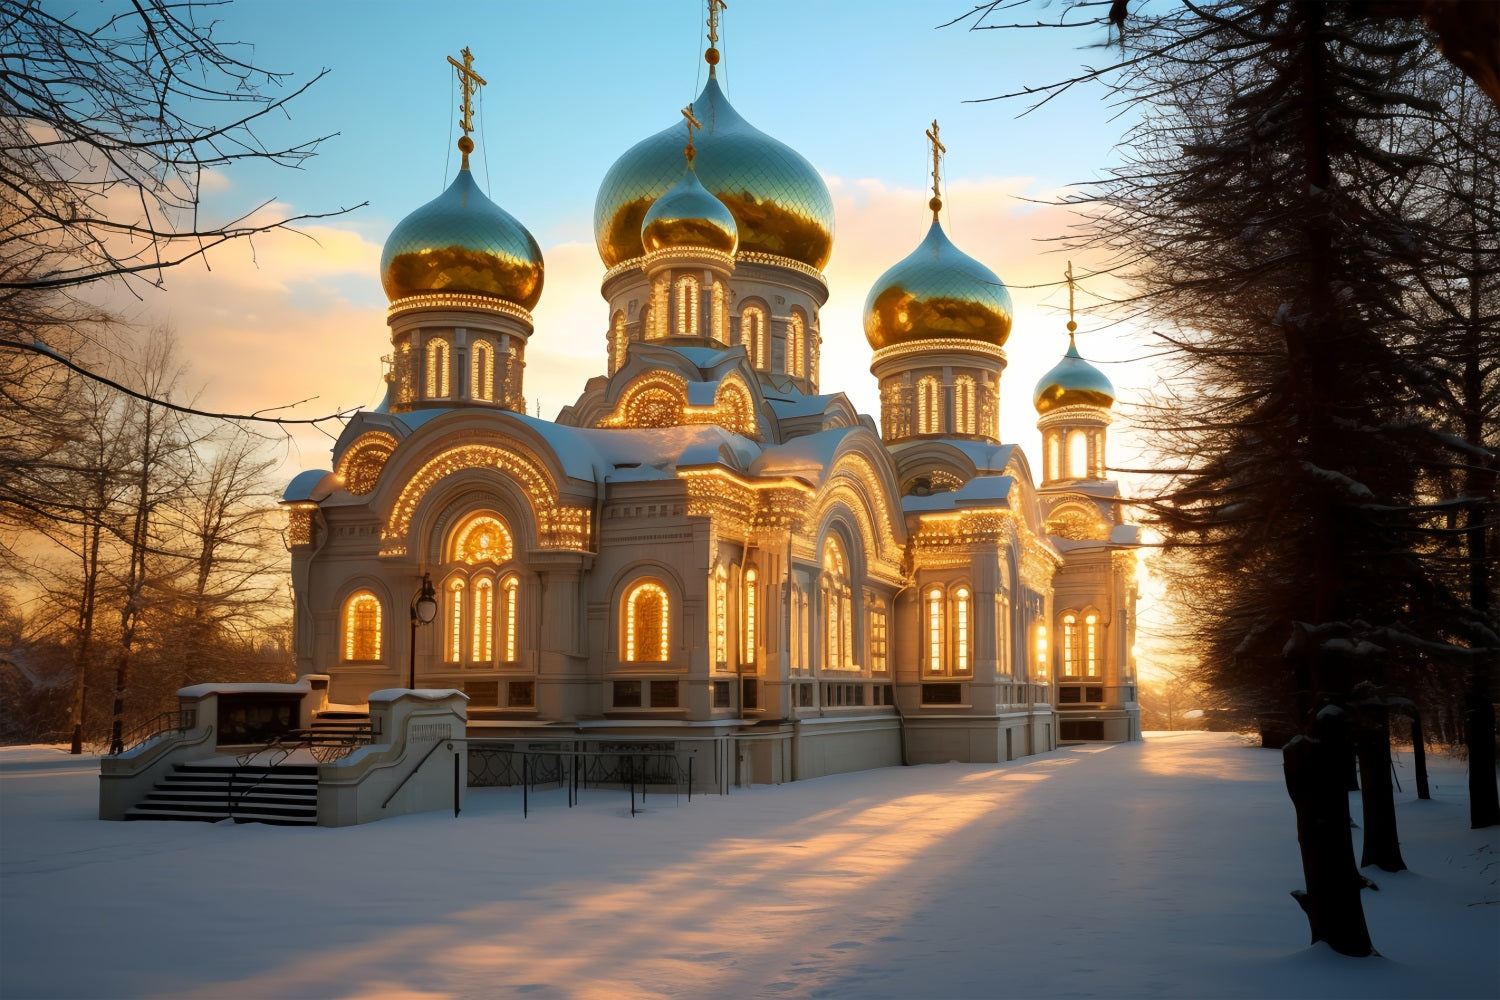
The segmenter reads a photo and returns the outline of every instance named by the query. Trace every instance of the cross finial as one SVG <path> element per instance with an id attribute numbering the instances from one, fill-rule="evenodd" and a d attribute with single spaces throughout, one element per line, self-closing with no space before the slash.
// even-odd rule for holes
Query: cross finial
<path id="1" fill-rule="evenodd" d="M 710 44 L 705 54 L 705 60 L 711 66 L 710 74 L 715 74 L 713 69 L 719 60 L 719 53 L 716 47 L 718 39 L 718 23 L 719 13 L 728 7 L 725 0 L 707 0 L 708 14 L 707 24 L 708 30 L 707 37 Z"/>
<path id="2" fill-rule="evenodd" d="M 457 142 L 462 155 L 461 169 L 468 169 L 468 156 L 475 146 L 469 135 L 474 129 L 472 114 L 472 96 L 478 86 L 487 85 L 487 81 L 472 70 L 473 56 L 467 45 L 461 52 L 463 59 L 462 63 L 451 56 L 447 57 L 448 62 L 457 69 L 463 94 L 462 107 L 462 116 L 459 122 L 464 134 Z"/>
<path id="3" fill-rule="evenodd" d="M 691 103 L 680 111 L 686 121 L 688 136 L 688 141 L 685 150 L 685 154 L 689 168 L 692 167 L 696 152 L 693 141 L 694 129 L 701 130 L 702 126 L 694 114 Z"/>
<path id="4" fill-rule="evenodd" d="M 1069 319 L 1067 326 L 1070 336 L 1070 345 L 1077 327 L 1075 320 L 1074 303 L 1075 283 L 1071 261 L 1069 261 L 1065 276 L 1069 293 Z"/>
<path id="5" fill-rule="evenodd" d="M 925 133 L 931 144 L 933 164 L 932 174 L 933 184 L 933 196 L 929 203 L 935 222 L 942 205 L 940 194 L 940 155 L 946 152 L 946 148 L 939 138 L 939 125 L 934 118 L 930 129 Z"/>

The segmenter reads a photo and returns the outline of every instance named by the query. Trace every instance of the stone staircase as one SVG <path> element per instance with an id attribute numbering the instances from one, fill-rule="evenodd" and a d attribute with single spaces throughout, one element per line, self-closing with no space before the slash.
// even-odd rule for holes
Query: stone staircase
<path id="1" fill-rule="evenodd" d="M 317 825 L 317 764 L 239 765 L 221 758 L 208 762 L 175 763 L 173 771 L 158 782 L 145 799 L 127 810 L 125 820 L 166 820 L 216 822 L 231 818 L 238 823 L 254 822 L 277 825 Z"/>

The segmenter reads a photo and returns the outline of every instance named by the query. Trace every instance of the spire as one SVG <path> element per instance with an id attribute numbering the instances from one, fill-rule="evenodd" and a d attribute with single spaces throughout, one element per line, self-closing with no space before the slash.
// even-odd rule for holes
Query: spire
<path id="1" fill-rule="evenodd" d="M 707 38 L 710 44 L 705 53 L 705 60 L 709 65 L 711 78 L 716 75 L 716 66 L 720 58 L 720 54 L 716 46 L 718 39 L 718 23 L 719 13 L 728 7 L 725 0 L 707 0 L 708 14 L 707 25 L 708 29 Z"/>
<path id="2" fill-rule="evenodd" d="M 1078 325 L 1075 320 L 1075 284 L 1071 262 L 1069 261 L 1065 276 L 1069 293 L 1069 319 L 1066 327 L 1069 333 L 1070 339 L 1069 353 L 1076 355 L 1075 333 Z"/>
<path id="3" fill-rule="evenodd" d="M 928 205 L 933 213 L 934 222 L 938 221 L 938 214 L 942 206 L 940 194 L 940 155 L 946 152 L 946 148 L 939 139 L 939 127 L 937 122 L 934 118 L 931 128 L 924 133 L 931 142 L 933 166 L 932 172 L 933 186 L 933 196 Z"/>
<path id="4" fill-rule="evenodd" d="M 688 169 L 692 170 L 696 152 L 693 142 L 693 136 L 695 128 L 701 130 L 702 126 L 698 119 L 694 116 L 692 103 L 681 110 L 681 112 L 686 121 L 688 136 L 688 140 L 684 152 L 687 163 Z"/>
<path id="5" fill-rule="evenodd" d="M 461 52 L 463 59 L 462 63 L 450 56 L 446 59 L 458 72 L 460 84 L 463 93 L 462 114 L 459 123 L 464 133 L 457 144 L 462 155 L 461 170 L 469 170 L 468 158 L 475 146 L 469 135 L 474 129 L 472 114 L 472 96 L 478 86 L 487 85 L 487 81 L 472 70 L 473 56 L 467 45 Z"/>

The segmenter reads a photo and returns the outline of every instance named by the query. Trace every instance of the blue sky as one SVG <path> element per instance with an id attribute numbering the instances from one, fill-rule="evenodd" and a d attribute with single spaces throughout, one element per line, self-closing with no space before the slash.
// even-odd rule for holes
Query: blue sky
<path id="1" fill-rule="evenodd" d="M 379 402 L 380 357 L 390 349 L 376 267 L 382 241 L 399 219 L 443 190 L 457 168 L 457 86 L 446 57 L 469 45 L 488 84 L 480 94 L 474 172 L 482 187 L 535 234 L 546 258 L 547 280 L 528 357 L 526 392 L 550 418 L 603 369 L 605 313 L 591 228 L 594 194 L 610 164 L 635 142 L 674 122 L 705 81 L 702 0 L 657 0 L 647 3 L 394 2 L 390 0 L 241 0 L 216 10 L 218 38 L 245 42 L 247 62 L 291 73 L 293 86 L 327 67 L 329 74 L 260 131 L 270 144 L 337 132 L 300 171 L 253 165 L 209 178 L 205 210 L 225 216 L 274 198 L 273 213 L 321 212 L 368 201 L 357 212 L 214 254 L 211 271 L 184 268 L 169 274 L 165 291 L 127 308 L 135 320 L 172 326 L 210 409 L 257 408 L 317 396 L 296 411 L 304 416 Z M 1017 314 L 1002 391 L 1002 436 L 1037 451 L 1031 388 L 1066 348 L 1066 291 L 1055 287 L 1067 260 L 1048 246 L 1077 222 L 1062 209 L 1036 205 L 1105 170 L 1124 127 L 1098 90 L 1079 91 L 1021 118 L 1022 102 L 969 102 L 1074 74 L 1081 63 L 1108 61 L 1102 29 L 990 31 L 937 27 L 970 9 L 967 1 L 732 0 L 721 21 L 721 82 L 738 111 L 756 126 L 798 150 L 822 172 L 834 195 L 837 229 L 823 321 L 824 391 L 846 390 L 860 410 L 875 414 L 878 403 L 860 322 L 864 296 L 879 274 L 912 251 L 928 227 L 929 152 L 923 132 L 936 117 L 946 144 L 944 225 L 957 245 L 989 266 L 1011 287 Z M 1127 393 L 1150 375 L 1118 362 L 1141 352 L 1104 324 L 1080 316 L 1080 347 Z M 292 467 L 326 467 L 328 440 L 306 437 L 288 461 Z"/>

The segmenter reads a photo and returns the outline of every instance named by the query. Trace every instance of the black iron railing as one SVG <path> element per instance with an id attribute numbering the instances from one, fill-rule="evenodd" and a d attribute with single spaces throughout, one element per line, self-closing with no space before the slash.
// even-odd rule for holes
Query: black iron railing
<path id="1" fill-rule="evenodd" d="M 171 732 L 184 732 L 195 727 L 197 723 L 197 707 L 189 707 L 165 712 L 136 726 L 123 736 L 116 750 L 105 755 L 115 756 L 136 748 L 163 734 Z"/>

